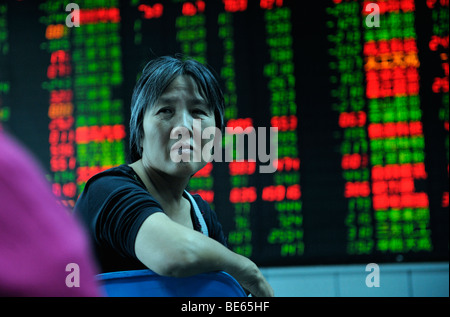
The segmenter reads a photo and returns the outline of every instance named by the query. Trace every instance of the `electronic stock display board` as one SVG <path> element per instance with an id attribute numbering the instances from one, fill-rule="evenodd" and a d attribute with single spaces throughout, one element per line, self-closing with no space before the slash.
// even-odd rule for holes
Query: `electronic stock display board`
<path id="1" fill-rule="evenodd" d="M 154 57 L 180 53 L 208 64 L 216 71 L 226 100 L 225 124 L 237 134 L 222 141 L 226 147 L 238 139 L 251 142 L 245 131 L 254 130 L 258 136 L 269 136 L 270 127 L 277 127 L 276 142 L 276 160 L 267 162 L 246 154 L 239 158 L 235 147 L 231 161 L 210 163 L 192 178 L 189 185 L 190 192 L 200 194 L 217 212 L 232 250 L 251 258 L 260 265 L 286 265 L 448 260 L 449 166 L 449 8 L 448 0 L 396 0 L 374 1 L 331 0 L 315 1 L 283 0 L 130 0 L 52 1 L 11 0 L 0 2 L 0 122 L 2 129 L 11 133 L 33 153 L 46 171 L 54 193 L 68 208 L 72 208 L 86 181 L 93 175 L 112 166 L 128 163 L 128 126 L 132 90 L 145 64 Z M 261 173 L 261 167 L 271 163 L 274 173 Z M 65 10 L 74 3 L 80 11 Z"/>

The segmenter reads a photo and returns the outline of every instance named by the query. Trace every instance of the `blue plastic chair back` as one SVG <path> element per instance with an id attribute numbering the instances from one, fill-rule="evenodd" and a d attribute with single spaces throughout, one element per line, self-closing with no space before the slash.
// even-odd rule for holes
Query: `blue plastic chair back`
<path id="1" fill-rule="evenodd" d="M 98 274 L 97 278 L 102 286 L 106 295 L 110 297 L 248 297 L 238 282 L 231 276 L 223 271 L 199 274 L 194 276 L 179 278 L 161 276 L 149 270 L 135 270 L 133 271 L 122 271 Z"/>

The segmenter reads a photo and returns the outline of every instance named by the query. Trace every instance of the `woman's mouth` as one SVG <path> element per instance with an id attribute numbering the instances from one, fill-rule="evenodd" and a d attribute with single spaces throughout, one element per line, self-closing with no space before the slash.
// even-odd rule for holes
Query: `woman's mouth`
<path id="1" fill-rule="evenodd" d="M 189 153 L 193 152 L 193 147 L 191 144 L 187 143 L 177 143 L 172 146 L 171 151 L 178 151 L 178 154 L 181 155 L 185 153 Z"/>
<path id="2" fill-rule="evenodd" d="M 192 152 L 192 148 L 186 148 L 180 147 L 178 150 L 178 154 L 180 155 L 184 154 L 188 154 Z"/>

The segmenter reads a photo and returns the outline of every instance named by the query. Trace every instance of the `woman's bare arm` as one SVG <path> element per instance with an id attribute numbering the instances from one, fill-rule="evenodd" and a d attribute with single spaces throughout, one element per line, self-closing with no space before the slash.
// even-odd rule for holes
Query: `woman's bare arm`
<path id="1" fill-rule="evenodd" d="M 273 296 L 273 290 L 255 264 L 248 259 L 231 251 L 218 242 L 198 232 L 185 227 L 173 221 L 163 213 L 154 213 L 145 220 L 138 232 L 135 244 L 135 250 L 137 258 L 150 269 L 156 273 L 163 276 L 185 277 L 207 272 L 222 270 L 230 274 L 246 289 L 255 296 Z"/>

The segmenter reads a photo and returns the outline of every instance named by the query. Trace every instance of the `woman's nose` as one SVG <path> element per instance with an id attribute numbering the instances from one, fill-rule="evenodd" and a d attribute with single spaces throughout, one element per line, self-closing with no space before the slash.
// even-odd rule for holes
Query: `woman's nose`
<path id="1" fill-rule="evenodd" d="M 191 138 L 193 135 L 193 118 L 188 111 L 180 111 L 175 117 L 174 124 L 172 129 L 172 133 L 177 133 L 185 135 L 187 129 Z"/>

